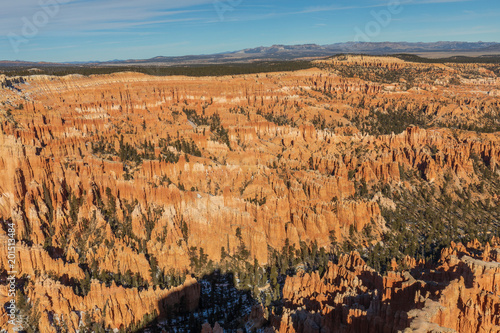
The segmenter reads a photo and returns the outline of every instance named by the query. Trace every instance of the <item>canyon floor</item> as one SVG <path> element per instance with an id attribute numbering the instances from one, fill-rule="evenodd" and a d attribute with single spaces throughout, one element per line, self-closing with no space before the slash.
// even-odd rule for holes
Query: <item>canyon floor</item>
<path id="1" fill-rule="evenodd" d="M 221 76 L 151 76 L 131 72 L 97 75 L 0 77 L 0 237 L 5 245 L 0 250 L 0 325 L 8 333 L 15 328 L 9 321 L 9 276 L 15 275 L 16 313 L 26 332 L 376 332 L 500 332 L 500 64 L 491 63 L 416 63 L 393 57 L 339 56 L 310 62 L 307 68 L 293 71 Z M 15 238 L 15 274 L 9 262 L 8 238 Z"/>

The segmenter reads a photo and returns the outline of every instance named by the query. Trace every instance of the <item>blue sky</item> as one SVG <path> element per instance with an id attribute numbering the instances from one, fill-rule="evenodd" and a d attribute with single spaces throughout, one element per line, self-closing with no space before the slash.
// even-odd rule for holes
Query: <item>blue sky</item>
<path id="1" fill-rule="evenodd" d="M 408 41 L 412 42 L 453 41 L 500 41 L 500 1 L 496 0 L 342 0 L 332 1 L 314 0 L 310 1 L 282 0 L 49 0 L 24 0 L 4 3 L 0 15 L 0 60 L 53 61 L 82 61 L 122 59 L 140 59 L 158 56 L 171 56 L 193 54 L 208 54 L 276 44 L 301 44 L 306 43 L 327 44 L 354 40 L 359 31 L 368 32 L 369 41 Z"/>

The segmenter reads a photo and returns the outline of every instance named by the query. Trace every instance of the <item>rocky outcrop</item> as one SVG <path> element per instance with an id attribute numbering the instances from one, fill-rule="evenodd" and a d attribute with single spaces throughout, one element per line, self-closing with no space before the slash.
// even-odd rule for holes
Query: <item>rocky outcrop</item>
<path id="1" fill-rule="evenodd" d="M 200 252 L 216 264 L 224 253 L 236 257 L 241 249 L 248 249 L 250 259 L 266 265 L 271 250 L 281 250 L 284 245 L 317 244 L 319 248 L 330 248 L 333 240 L 340 243 L 346 240 L 369 242 L 352 236 L 371 229 L 376 243 L 386 228 L 381 205 L 395 205 L 383 194 L 385 190 L 398 187 L 397 194 L 414 191 L 423 183 L 442 188 L 481 188 L 484 175 L 498 173 L 500 160 L 499 135 L 452 129 L 451 123 L 477 127 L 500 106 L 494 94 L 476 92 L 493 90 L 492 71 L 480 70 L 483 81 L 465 81 L 460 85 L 434 83 L 436 76 L 448 78 L 479 68 L 436 65 L 414 65 L 396 60 L 351 57 L 326 63 L 329 67 L 285 73 L 212 77 L 155 77 L 134 73 L 88 76 L 0 78 L 0 237 L 6 238 L 8 222 L 16 224 L 17 277 L 29 276 L 37 295 L 51 295 L 53 288 L 70 301 L 51 306 L 40 319 L 49 327 L 54 315 L 63 314 L 74 324 L 77 313 L 95 302 L 99 310 L 110 297 L 81 301 L 64 283 L 83 280 L 89 274 L 99 278 L 107 274 L 117 279 L 127 273 L 140 280 L 150 293 L 140 312 L 132 314 L 118 300 L 113 306 L 117 313 L 102 315 L 110 325 L 128 325 L 157 310 L 155 303 L 164 294 L 154 290 L 170 276 L 189 275 Z M 422 287 L 406 275 L 379 277 L 356 260 L 356 264 L 329 266 L 328 276 L 354 288 L 348 290 L 324 289 L 338 299 L 327 312 L 347 325 L 404 326 L 406 319 L 383 303 L 415 296 Z M 403 110 L 437 120 L 430 127 L 407 126 L 398 133 L 368 136 L 360 124 L 376 111 L 383 112 Z M 419 78 L 412 89 L 403 79 L 391 83 L 342 73 L 341 66 L 381 70 L 407 70 Z M 287 295 L 290 303 L 317 310 L 330 301 L 317 296 L 306 303 L 310 290 L 294 295 L 295 283 L 287 282 Z M 312 331 L 327 313 L 297 314 Z M 340 305 L 358 292 L 368 293 L 357 308 L 348 311 Z M 471 200 L 489 200 L 490 207 L 498 204 L 498 195 L 475 189 Z M 476 278 L 484 289 L 492 292 L 497 278 Z M 304 274 L 296 284 L 314 283 L 316 288 L 322 277 Z M 480 260 L 498 260 L 498 253 L 490 248 Z M 130 302 L 142 302 L 141 290 L 130 295 Z M 409 257 L 406 266 L 417 268 L 420 264 Z M 119 286 L 113 289 L 125 294 L 132 289 Z M 6 271 L 5 255 L 0 261 L 0 270 Z M 92 287 L 101 286 L 103 296 L 110 291 L 97 282 Z M 49 275 L 52 284 L 40 282 Z M 374 309 L 366 317 L 372 301 Z M 296 320 L 290 312 L 288 322 Z M 489 277 L 489 269 L 480 273 Z M 368 189 L 378 195 L 367 195 Z M 428 70 L 428 76 L 418 74 Z"/>
<path id="2" fill-rule="evenodd" d="M 284 310 L 282 315 L 274 319 L 275 330 L 281 332 L 468 332 L 497 332 L 500 328 L 500 299 L 496 280 L 499 275 L 500 263 L 471 258 L 471 255 L 480 257 L 483 253 L 476 243 L 466 247 L 461 244 L 454 244 L 449 248 L 443 250 L 440 265 L 430 270 L 423 265 L 414 268 L 410 271 L 388 272 L 385 276 L 381 276 L 365 264 L 357 252 L 342 256 L 337 264 L 330 263 L 322 277 L 317 273 L 308 274 L 300 273 L 294 277 L 288 277 L 283 290 Z M 489 243 L 486 250 L 491 251 Z"/>
<path id="3" fill-rule="evenodd" d="M 92 280 L 88 294 L 82 297 L 74 294 L 72 287 L 64 285 L 49 278 L 38 278 L 30 281 L 25 291 L 31 302 L 35 304 L 40 314 L 40 323 L 45 323 L 40 326 L 40 332 L 54 332 L 53 326 L 56 325 L 61 327 L 65 325 L 70 331 L 75 331 L 84 324 L 87 317 L 93 322 L 103 322 L 104 327 L 115 329 L 125 329 L 132 324 L 140 322 L 146 315 L 165 316 L 168 311 L 173 311 L 182 307 L 189 311 L 197 308 L 200 295 L 200 287 L 195 279 L 188 278 L 183 285 L 174 288 L 164 289 L 151 288 L 142 290 L 135 288 L 124 288 L 113 283 L 108 287 L 96 280 Z M 0 301 L 5 303 L 9 300 L 6 287 L 2 286 Z M 3 316 L 0 320 L 1 327 L 8 327 L 7 317 Z"/>

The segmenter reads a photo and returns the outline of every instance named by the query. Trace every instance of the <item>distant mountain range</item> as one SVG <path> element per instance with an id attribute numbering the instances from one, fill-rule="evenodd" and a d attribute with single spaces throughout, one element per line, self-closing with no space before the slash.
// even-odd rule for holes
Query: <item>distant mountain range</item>
<path id="1" fill-rule="evenodd" d="M 492 42 L 444 42 L 422 43 L 398 42 L 347 42 L 324 45 L 311 44 L 293 45 L 274 45 L 267 47 L 250 48 L 237 51 L 206 55 L 168 56 L 160 56 L 148 59 L 115 60 L 103 62 L 81 62 L 61 63 L 56 65 L 82 65 L 105 66 L 156 65 L 164 65 L 169 66 L 178 65 L 212 64 L 274 60 L 294 60 L 308 58 L 324 57 L 342 53 L 359 53 L 377 55 L 402 53 L 417 54 L 437 54 L 451 56 L 459 54 L 475 56 L 486 55 L 500 55 L 500 43 Z M 44 62 L 0 61 L 0 67 L 5 66 L 48 66 L 57 64 Z"/>
<path id="2" fill-rule="evenodd" d="M 456 53 L 493 54 L 500 54 L 500 43 L 486 42 L 445 42 L 423 43 L 395 42 L 349 42 L 324 45 L 311 44 L 293 45 L 273 45 L 269 47 L 259 47 L 230 52 L 208 55 L 198 55 L 175 57 L 158 57 L 142 60 L 131 60 L 106 62 L 106 64 L 171 64 L 201 64 L 235 62 L 246 62 L 260 60 L 291 60 L 303 58 L 325 57 L 341 53 L 361 53 L 377 55 L 385 54 L 408 53 L 426 53 L 433 52 L 448 53 L 452 55 Z"/>

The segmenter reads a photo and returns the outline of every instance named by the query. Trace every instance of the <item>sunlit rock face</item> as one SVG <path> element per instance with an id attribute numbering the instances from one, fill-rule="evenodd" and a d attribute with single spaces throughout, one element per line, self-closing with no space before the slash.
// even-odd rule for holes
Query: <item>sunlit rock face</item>
<path id="1" fill-rule="evenodd" d="M 267 265 L 271 249 L 280 250 L 285 245 L 315 244 L 327 250 L 347 240 L 368 248 L 379 241 L 389 229 L 382 212 L 399 207 L 399 202 L 393 196 L 413 195 L 422 185 L 444 190 L 455 201 L 461 189 L 467 188 L 472 202 L 488 202 L 484 209 L 498 205 L 498 191 L 491 190 L 496 180 L 484 181 L 485 172 L 497 178 L 500 155 L 498 132 L 486 128 L 488 117 L 499 110 L 498 79 L 493 71 L 480 65 L 442 65 L 414 64 L 388 58 L 351 58 L 315 62 L 316 68 L 292 72 L 212 77 L 156 77 L 133 73 L 85 76 L 1 78 L 0 98 L 0 218 L 5 221 L 0 236 L 7 239 L 7 222 L 16 224 L 17 278 L 25 278 L 24 293 L 39 311 L 41 332 L 51 332 L 64 322 L 70 330 L 77 329 L 87 316 L 112 328 L 126 328 L 148 316 L 161 315 L 169 307 L 197 308 L 200 286 L 186 274 L 193 273 L 193 254 L 207 256 L 203 264 L 216 266 L 223 254 L 233 256 L 244 247 L 248 252 L 248 260 Z M 478 269 L 482 265 L 461 256 L 447 257 L 441 269 L 455 272 L 447 278 L 451 286 L 438 291 L 400 271 L 383 277 L 365 265 L 364 259 L 354 254 L 328 266 L 325 277 L 314 273 L 287 278 L 283 291 L 285 313 L 275 320 L 277 331 L 294 331 L 315 332 L 317 326 L 331 331 L 354 332 L 373 326 L 376 331 L 405 329 L 421 316 L 404 303 L 416 299 L 420 310 L 435 306 L 426 321 L 464 333 L 485 325 L 497 325 L 494 285 L 498 284 L 493 268 Z M 395 110 L 406 116 L 397 126 L 382 119 Z M 453 268 L 461 262 L 472 270 L 462 282 Z M 485 257 L 474 260 L 498 261 L 498 252 L 484 249 Z M 0 271 L 8 271 L 6 247 L 1 249 Z M 415 80 L 383 74 L 404 71 Z M 427 292 L 440 293 L 432 305 L 427 303 Z M 75 290 L 75 281 L 85 281 L 85 290 Z M 482 322 L 472 317 L 481 312 Z M 164 282 L 165 275 L 177 279 Z M 370 238 L 362 233 L 370 228 Z"/>
<path id="2" fill-rule="evenodd" d="M 429 264 L 408 259 L 406 270 L 396 272 L 392 271 L 382 276 L 366 265 L 357 252 L 342 256 L 337 264 L 330 263 L 322 278 L 318 273 L 302 274 L 287 278 L 283 291 L 285 308 L 282 315 L 274 319 L 274 329 L 279 332 L 497 332 L 500 328 L 500 297 L 498 287 L 500 263 L 491 257 L 491 247 L 489 243 L 484 247 L 473 243 L 465 245 L 453 243 L 451 247 L 443 249 L 439 265 L 430 269 Z M 500 249 L 499 239 L 493 239 L 494 252 Z"/>

